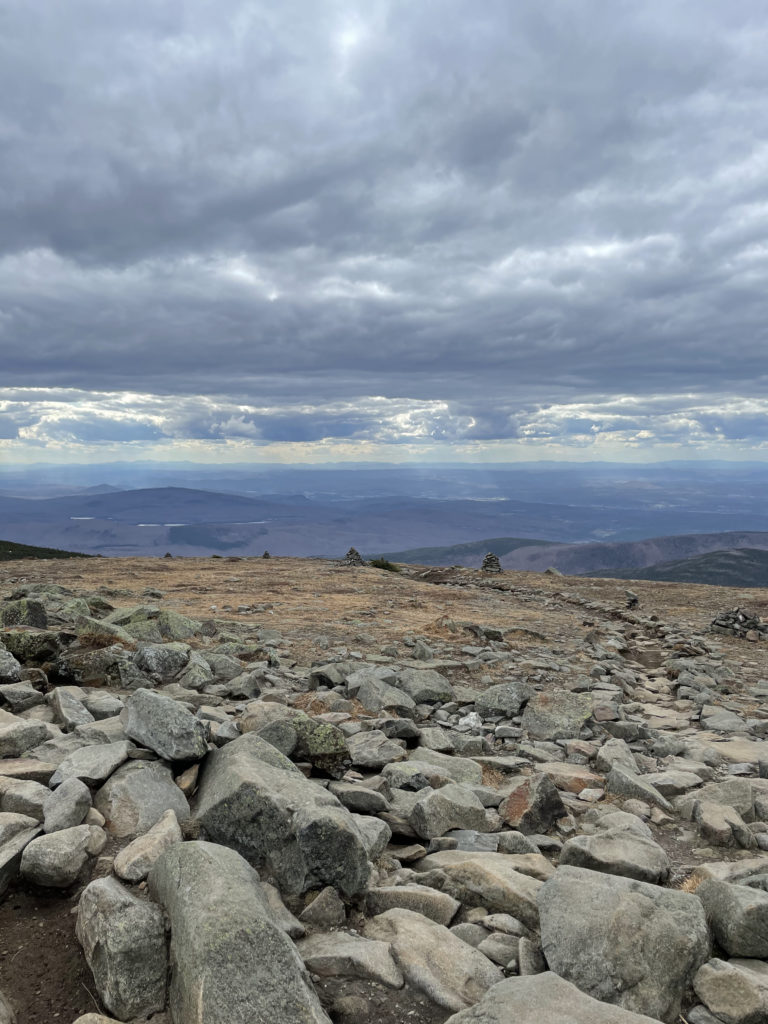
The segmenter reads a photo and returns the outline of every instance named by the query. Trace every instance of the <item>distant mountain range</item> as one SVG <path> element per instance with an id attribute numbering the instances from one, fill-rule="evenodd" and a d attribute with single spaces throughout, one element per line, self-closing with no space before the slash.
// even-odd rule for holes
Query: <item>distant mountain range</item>
<path id="1" fill-rule="evenodd" d="M 584 541 L 602 551 L 601 541 L 626 542 L 676 534 L 723 532 L 734 529 L 768 531 L 768 511 L 713 512 L 682 508 L 624 508 L 522 501 L 514 499 L 425 498 L 400 495 L 343 499 L 337 495 L 323 499 L 292 493 L 251 496 L 180 487 L 145 488 L 117 491 L 98 485 L 97 492 L 53 497 L 22 498 L 0 494 L 0 535 L 13 542 L 106 555 L 163 555 L 196 556 L 217 553 L 256 555 L 266 549 L 277 555 L 339 557 L 351 546 L 374 555 L 459 545 L 459 551 L 439 560 L 466 564 L 467 555 L 482 555 L 488 541 L 468 542 L 467 538 L 492 538 L 495 545 L 508 543 L 503 562 L 511 568 L 540 569 L 570 557 L 565 549 L 578 543 L 578 563 L 564 565 L 564 572 L 580 572 L 617 566 L 629 568 L 636 560 L 624 561 L 615 554 L 584 565 Z M 701 552 L 697 550 L 664 550 L 639 565 Z M 747 535 L 736 546 L 763 547 Z M 552 550 L 551 543 L 558 543 L 563 552 Z"/>
<path id="2" fill-rule="evenodd" d="M 392 561 L 434 565 L 479 565 L 486 551 L 495 551 L 505 569 L 540 571 L 552 566 L 569 575 L 634 574 L 652 566 L 735 549 L 768 550 L 768 511 L 755 504 L 740 511 L 701 511 L 703 503 L 690 507 L 622 507 L 497 498 L 488 499 L 421 497 L 400 494 L 346 498 L 337 493 L 322 497 L 296 493 L 248 495 L 184 487 L 155 487 L 116 491 L 110 483 L 99 483 L 75 494 L 33 498 L 0 494 L 0 536 L 11 542 L 58 550 L 112 556 L 156 556 L 261 555 L 265 549 L 274 555 L 341 557 L 352 545 L 372 558 L 383 554 Z"/>

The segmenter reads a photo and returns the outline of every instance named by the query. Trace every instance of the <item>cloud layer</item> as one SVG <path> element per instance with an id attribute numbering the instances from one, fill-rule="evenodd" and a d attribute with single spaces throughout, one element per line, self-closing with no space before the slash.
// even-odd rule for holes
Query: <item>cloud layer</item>
<path id="1" fill-rule="evenodd" d="M 287 0 L 279 5 L 239 0 L 172 2 L 73 0 L 57 5 L 8 0 L 0 16 L 0 348 L 3 357 L 0 446 L 8 455 L 112 446 L 342 446 L 345 452 L 397 445 L 552 447 L 600 451 L 677 446 L 715 452 L 760 450 L 768 439 L 765 360 L 768 347 L 768 16 L 760 3 L 624 2 L 406 0 Z"/>

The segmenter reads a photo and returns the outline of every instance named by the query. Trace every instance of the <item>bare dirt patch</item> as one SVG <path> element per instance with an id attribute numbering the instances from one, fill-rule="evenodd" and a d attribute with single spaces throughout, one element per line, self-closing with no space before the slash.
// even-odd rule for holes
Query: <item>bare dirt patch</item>
<path id="1" fill-rule="evenodd" d="M 94 984 L 75 935 L 76 916 L 72 913 L 77 897 L 43 893 L 19 886 L 9 890 L 0 904 L 0 988 L 10 999 L 17 1013 L 19 1024 L 51 1024 L 57 1020 L 68 1024 L 87 1012 L 104 1012 L 96 996 Z"/>

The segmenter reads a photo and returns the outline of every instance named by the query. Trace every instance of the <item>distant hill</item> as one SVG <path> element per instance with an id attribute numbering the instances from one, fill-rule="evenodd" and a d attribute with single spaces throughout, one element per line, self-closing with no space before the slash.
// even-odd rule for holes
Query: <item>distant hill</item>
<path id="1" fill-rule="evenodd" d="M 684 559 L 660 563 L 640 569 L 608 569 L 588 574 L 599 577 L 702 584 L 739 587 L 768 587 L 768 551 L 754 548 L 737 548 L 732 550 L 719 550 Z"/>
<path id="2" fill-rule="evenodd" d="M 700 555 L 743 548 L 768 550 L 768 532 L 734 532 L 725 532 L 660 536 L 638 541 L 550 545 L 537 547 L 530 546 L 514 550 L 501 558 L 502 568 L 513 570 L 543 571 L 551 565 L 567 575 L 600 576 L 614 576 L 627 570 L 632 578 L 640 578 L 638 570 L 668 562 L 686 560 Z"/>
<path id="3" fill-rule="evenodd" d="M 82 553 L 43 547 L 20 544 L 6 541 L 0 541 L 0 561 L 8 561 L 24 559 L 64 559 L 86 557 L 94 557 Z"/>
<path id="4" fill-rule="evenodd" d="M 480 566 L 485 553 L 492 552 L 500 556 L 526 546 L 546 547 L 555 543 L 538 539 L 511 537 L 497 537 L 477 541 L 447 546 L 423 547 L 383 553 L 383 556 L 391 561 L 431 566 L 443 566 L 456 564 L 473 567 Z M 368 554 L 368 558 L 377 556 Z"/>

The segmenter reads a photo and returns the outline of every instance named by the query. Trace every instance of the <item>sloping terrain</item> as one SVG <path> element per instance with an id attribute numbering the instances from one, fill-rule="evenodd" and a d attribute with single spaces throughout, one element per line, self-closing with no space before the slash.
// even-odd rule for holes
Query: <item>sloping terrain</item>
<path id="1" fill-rule="evenodd" d="M 768 871 L 768 636 L 768 591 L 639 581 L 639 607 L 628 611 L 623 581 L 408 565 L 401 574 L 319 560 L 226 558 L 82 559 L 5 562 L 0 581 L 0 986 L 24 1024 L 84 1024 L 83 1013 L 164 1024 L 270 1021 L 295 1024 L 643 1024 L 739 1020 L 745 1001 L 755 1022 L 768 1004 L 765 877 Z M 746 604 L 752 616 L 741 636 L 720 613 Z"/>
<path id="2" fill-rule="evenodd" d="M 501 564 L 505 569 L 541 572 L 551 566 L 568 575 L 607 574 L 614 571 L 648 567 L 664 562 L 677 561 L 704 553 L 741 548 L 768 550 L 768 532 L 731 531 L 720 533 L 702 533 L 655 537 L 643 540 L 620 543 L 607 542 L 520 548 L 502 557 Z"/>
<path id="3" fill-rule="evenodd" d="M 63 559 L 85 557 L 82 553 L 68 551 L 52 548 L 31 546 L 0 540 L 0 561 L 5 561 L 29 559 Z"/>
<path id="4" fill-rule="evenodd" d="M 598 575 L 615 578 L 635 579 L 742 587 L 768 587 L 768 550 L 749 548 L 736 548 L 732 550 L 719 550 L 681 560 L 658 563 L 641 569 L 614 569 L 602 571 Z"/>

